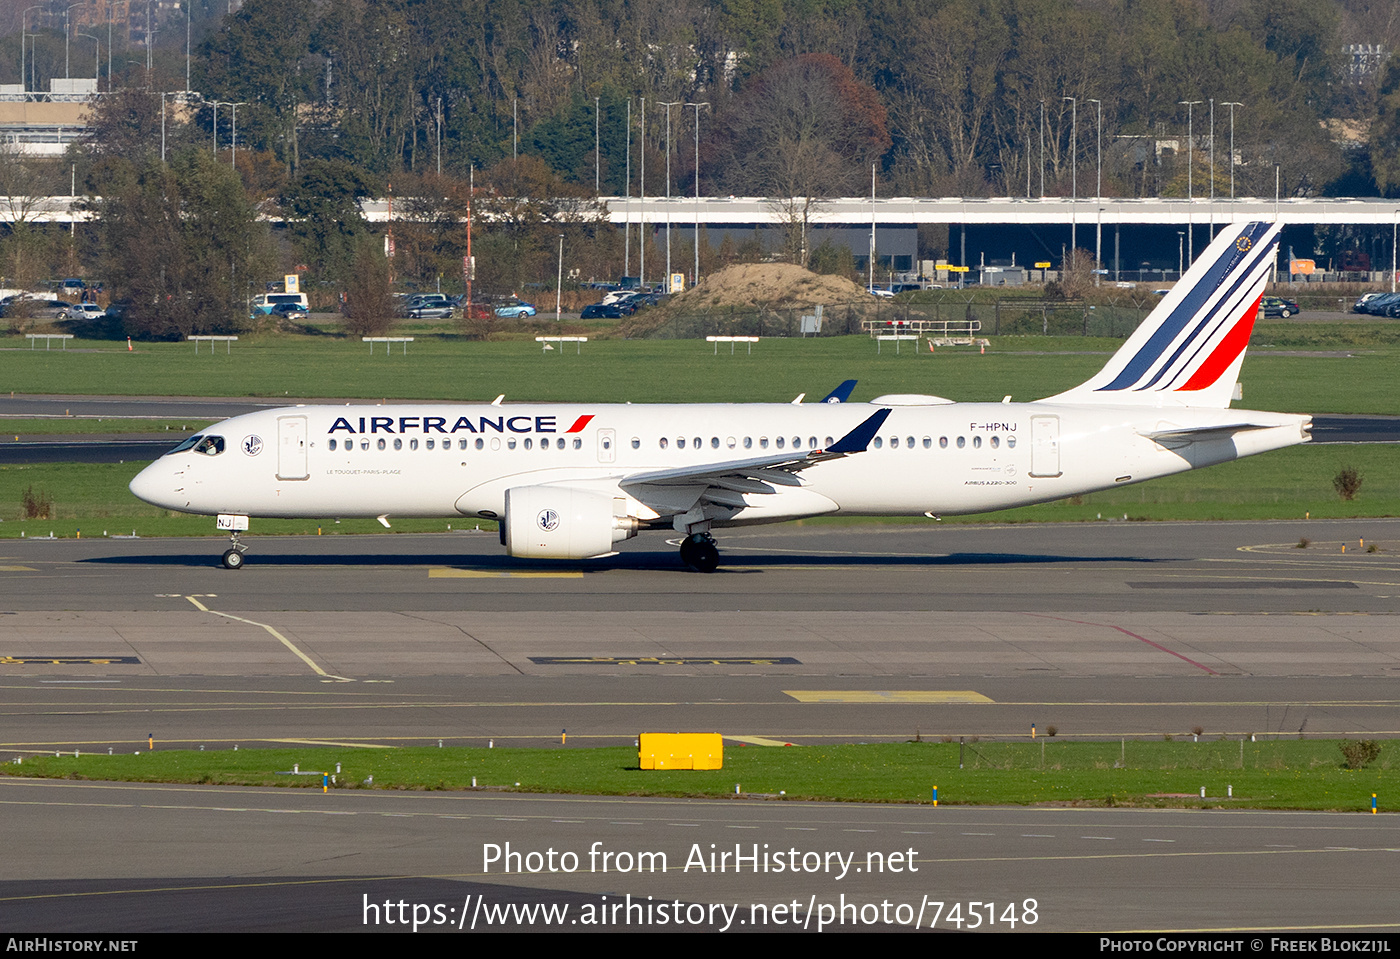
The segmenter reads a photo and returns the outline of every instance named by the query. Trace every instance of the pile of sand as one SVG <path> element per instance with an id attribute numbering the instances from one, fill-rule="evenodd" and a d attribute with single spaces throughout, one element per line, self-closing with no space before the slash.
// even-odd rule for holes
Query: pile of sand
<path id="1" fill-rule="evenodd" d="M 673 307 L 689 310 L 716 307 L 733 307 L 802 308 L 822 304 L 831 306 L 869 299 L 869 295 L 859 286 L 844 277 L 817 274 L 792 264 L 773 263 L 769 264 L 734 264 L 705 277 L 697 286 L 671 299 Z"/>

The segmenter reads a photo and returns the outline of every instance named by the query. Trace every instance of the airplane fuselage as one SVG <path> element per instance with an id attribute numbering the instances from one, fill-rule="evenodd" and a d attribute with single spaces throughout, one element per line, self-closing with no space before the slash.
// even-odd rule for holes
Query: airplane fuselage
<path id="1" fill-rule="evenodd" d="M 221 451 L 178 450 L 159 459 L 131 484 L 138 496 L 167 508 L 201 514 L 237 514 L 255 517 L 497 517 L 504 514 L 507 489 L 564 483 L 627 498 L 626 513 L 646 524 L 668 515 L 664 504 L 640 501 L 618 487 L 625 476 L 825 447 L 860 424 L 875 407 L 863 404 L 567 405 L 426 405 L 297 407 L 247 414 L 217 424 L 203 435 L 222 437 Z M 1227 410 L 1075 407 L 1044 403 L 942 403 L 933 405 L 895 406 L 864 453 L 819 464 L 799 474 L 800 482 L 754 494 L 738 490 L 711 515 L 713 526 L 774 522 L 807 515 L 903 515 L 972 513 L 1037 503 L 1147 480 L 1305 441 L 1307 416 Z M 1162 441 L 1143 434 L 1235 422 L 1244 414 L 1264 427 L 1189 441 Z"/>

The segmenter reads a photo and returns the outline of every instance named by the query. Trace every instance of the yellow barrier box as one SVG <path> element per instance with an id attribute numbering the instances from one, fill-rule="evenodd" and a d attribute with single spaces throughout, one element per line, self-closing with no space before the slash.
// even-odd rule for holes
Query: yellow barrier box
<path id="1" fill-rule="evenodd" d="M 723 747 L 721 734 L 716 733 L 642 733 L 639 737 L 639 767 L 644 770 L 717 770 L 722 768 Z"/>

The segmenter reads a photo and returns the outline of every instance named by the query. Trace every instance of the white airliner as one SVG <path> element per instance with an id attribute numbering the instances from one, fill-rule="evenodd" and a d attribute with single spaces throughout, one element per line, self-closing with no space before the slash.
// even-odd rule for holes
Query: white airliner
<path id="1" fill-rule="evenodd" d="M 581 559 L 611 556 L 615 544 L 648 529 L 682 533 L 680 558 L 694 570 L 714 571 L 720 559 L 711 530 L 823 515 L 932 515 L 973 513 L 1043 502 L 1129 484 L 1309 441 L 1310 416 L 1229 409 L 1277 241 L 1278 225 L 1251 223 L 1226 228 L 1096 376 L 1069 391 L 1033 403 L 961 403 L 926 395 L 886 395 L 868 405 L 843 403 L 849 382 L 823 403 L 626 405 L 582 404 L 303 406 L 240 415 L 193 437 L 143 470 L 129 486 L 137 497 L 165 508 L 218 516 L 218 528 L 233 532 L 223 565 L 239 569 L 245 547 L 237 538 L 251 517 L 379 517 L 479 517 L 498 521 L 505 550 L 518 558 Z"/>

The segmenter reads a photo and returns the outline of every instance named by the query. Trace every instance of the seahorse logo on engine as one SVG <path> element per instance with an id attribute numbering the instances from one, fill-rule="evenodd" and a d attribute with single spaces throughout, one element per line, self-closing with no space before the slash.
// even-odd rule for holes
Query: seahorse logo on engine
<path id="1" fill-rule="evenodd" d="M 547 509 L 540 512 L 537 517 L 537 524 L 542 531 L 551 532 L 557 529 L 559 525 L 559 514 L 555 511 L 551 509 Z"/>

